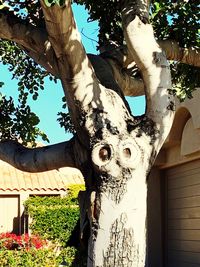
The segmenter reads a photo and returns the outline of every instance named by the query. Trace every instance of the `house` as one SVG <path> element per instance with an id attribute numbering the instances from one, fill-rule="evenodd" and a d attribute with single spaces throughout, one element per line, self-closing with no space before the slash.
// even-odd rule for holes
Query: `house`
<path id="1" fill-rule="evenodd" d="M 159 154 L 149 178 L 148 183 L 148 267 L 200 267 L 200 90 L 195 90 L 192 100 L 186 100 L 184 103 L 178 104 L 176 113 L 172 128 L 167 140 Z"/>
<path id="2" fill-rule="evenodd" d="M 21 234 L 28 231 L 27 220 L 24 214 L 24 207 L 23 203 L 30 196 L 36 195 L 39 196 L 62 196 L 66 195 L 67 191 L 67 187 L 72 184 L 84 184 L 83 178 L 81 174 L 77 169 L 71 168 L 62 168 L 58 170 L 54 170 L 40 173 L 31 173 L 23 172 L 2 161 L 0 161 L 0 227 L 0 232 L 11 232 L 17 234 Z"/>

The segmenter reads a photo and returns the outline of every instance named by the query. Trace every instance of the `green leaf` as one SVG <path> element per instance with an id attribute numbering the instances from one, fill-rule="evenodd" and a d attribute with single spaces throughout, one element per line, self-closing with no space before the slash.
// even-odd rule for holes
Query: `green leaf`
<path id="1" fill-rule="evenodd" d="M 0 82 L 0 87 L 3 87 L 4 83 L 5 82 Z"/>

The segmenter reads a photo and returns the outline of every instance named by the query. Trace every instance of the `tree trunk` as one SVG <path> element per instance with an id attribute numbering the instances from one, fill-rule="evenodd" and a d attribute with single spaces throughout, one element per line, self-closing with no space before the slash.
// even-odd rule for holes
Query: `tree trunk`
<path id="1" fill-rule="evenodd" d="M 146 196 L 147 190 L 146 175 L 142 169 L 140 169 L 133 173 L 125 172 L 119 177 L 114 178 L 119 180 L 117 184 L 113 179 L 109 182 L 109 186 L 105 185 L 100 192 L 96 192 L 92 222 L 91 228 L 93 229 L 90 237 L 88 253 L 88 267 L 92 267 L 96 266 L 101 267 L 110 267 L 115 266 L 120 267 L 144 267 L 146 258 Z"/>
<path id="2" fill-rule="evenodd" d="M 88 249 L 88 258 L 87 267 L 144 267 L 146 259 L 146 212 L 147 184 L 146 177 L 155 157 L 153 150 L 153 143 L 156 133 L 156 128 L 153 127 L 153 123 L 146 116 L 135 122 L 134 126 L 130 123 L 127 124 L 132 131 L 125 133 L 126 129 L 124 129 L 124 135 L 112 134 L 107 131 L 106 137 L 100 141 L 97 139 L 95 144 L 92 149 L 92 161 L 93 165 L 90 183 L 87 187 L 90 191 L 87 195 L 88 198 L 86 207 L 82 214 L 82 222 L 85 222 L 85 209 L 87 213 L 90 223 L 90 233 Z M 146 136 L 147 128 L 144 124 L 144 122 L 151 126 L 151 133 Z"/>

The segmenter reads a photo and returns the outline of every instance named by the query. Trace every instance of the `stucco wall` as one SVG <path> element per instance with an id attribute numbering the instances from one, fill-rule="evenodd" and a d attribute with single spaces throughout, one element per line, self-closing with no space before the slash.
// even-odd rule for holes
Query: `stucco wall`
<path id="1" fill-rule="evenodd" d="M 165 192 L 166 188 L 164 187 L 165 177 L 164 177 L 166 170 L 178 165 L 182 166 L 188 162 L 190 162 L 200 158 L 200 89 L 195 91 L 191 100 L 187 100 L 183 103 L 177 102 L 177 109 L 173 125 L 170 133 L 162 149 L 159 154 L 149 177 L 148 184 L 148 223 L 147 221 L 148 229 L 148 267 L 163 267 L 165 262 L 164 255 L 164 224 L 165 208 L 164 210 Z"/>

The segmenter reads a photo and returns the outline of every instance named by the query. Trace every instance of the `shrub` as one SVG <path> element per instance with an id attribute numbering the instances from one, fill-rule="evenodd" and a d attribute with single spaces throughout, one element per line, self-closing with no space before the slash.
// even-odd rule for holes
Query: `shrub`
<path id="1" fill-rule="evenodd" d="M 74 258 L 78 251 L 73 247 L 67 246 L 68 241 L 76 225 L 79 218 L 78 193 L 80 190 L 84 190 L 84 185 L 71 185 L 68 191 L 67 196 L 62 198 L 60 197 L 31 197 L 24 203 L 26 212 L 32 219 L 30 227 L 34 235 L 39 235 L 45 239 L 51 240 L 55 244 L 62 247 L 60 252 L 56 259 L 57 259 L 57 262 L 66 262 L 68 266 L 74 266 L 78 267 L 78 264 L 73 265 Z M 82 264 L 81 266 L 86 266 Z"/>
<path id="2" fill-rule="evenodd" d="M 19 250 L 0 250 L 0 267 L 6 267 L 4 266 L 15 267 L 20 267 L 18 266 L 27 267 L 57 267 L 59 266 L 59 262 L 55 254 L 56 253 L 51 250 L 47 249 L 39 249 L 31 248 L 28 250 L 23 249 Z"/>
<path id="3" fill-rule="evenodd" d="M 30 227 L 33 233 L 51 241 L 59 243 L 61 246 L 66 247 L 67 243 L 72 232 L 79 218 L 79 210 L 77 198 L 79 191 L 85 188 L 81 185 L 74 185 L 70 187 L 67 196 L 63 198 L 59 197 L 30 197 L 25 203 L 25 209 L 32 219 Z"/>
<path id="4" fill-rule="evenodd" d="M 46 247 L 47 242 L 39 237 L 40 236 L 33 236 L 35 235 L 30 236 L 27 234 L 20 236 L 10 233 L 1 233 L 0 236 L 0 249 L 14 250 L 17 249 L 17 250 L 24 249 L 28 250 L 32 248 L 39 249 L 44 247 L 45 245 Z"/>
<path id="5" fill-rule="evenodd" d="M 30 267 L 37 267 L 50 266 L 54 267 L 59 266 L 60 260 L 52 249 L 47 249 L 47 242 L 38 236 L 29 236 L 28 234 L 20 236 L 10 233 L 0 233 L 0 266 L 19 267 L 17 266 Z"/>

